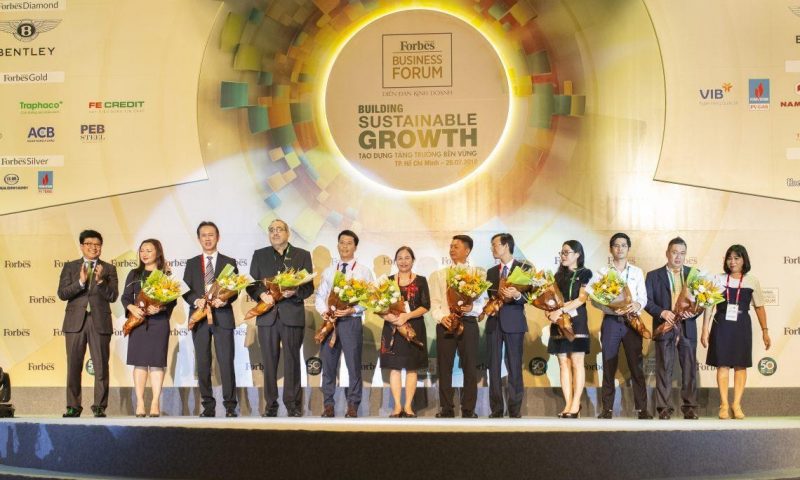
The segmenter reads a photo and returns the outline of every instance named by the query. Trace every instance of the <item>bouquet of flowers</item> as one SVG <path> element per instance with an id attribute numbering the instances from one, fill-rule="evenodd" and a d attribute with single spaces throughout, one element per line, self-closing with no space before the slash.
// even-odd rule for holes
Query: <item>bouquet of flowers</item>
<path id="1" fill-rule="evenodd" d="M 269 304 L 260 300 L 257 304 L 246 313 L 245 321 L 268 312 L 277 302 L 283 299 L 283 290 L 295 290 L 302 285 L 312 281 L 315 275 L 304 269 L 298 271 L 294 269 L 290 269 L 279 273 L 272 277 L 261 280 L 273 298 L 273 303 Z"/>
<path id="2" fill-rule="evenodd" d="M 722 287 L 714 277 L 702 272 L 693 266 L 686 278 L 682 289 L 676 301 L 673 311 L 679 322 L 695 316 L 704 310 L 724 301 L 724 297 L 722 293 Z M 675 326 L 664 322 L 654 332 L 654 337 L 657 338 L 671 330 Z"/>
<path id="3" fill-rule="evenodd" d="M 458 336 L 463 332 L 463 324 L 461 320 L 464 311 L 470 309 L 474 301 L 490 287 L 491 283 L 486 280 L 480 275 L 476 269 L 460 265 L 449 267 L 446 274 L 447 291 L 447 300 L 450 313 L 449 315 L 451 326 L 448 333 Z"/>
<path id="4" fill-rule="evenodd" d="M 140 290 L 134 304 L 145 312 L 149 306 L 161 307 L 166 304 L 174 301 L 188 290 L 188 286 L 179 279 L 174 279 L 160 270 L 153 270 L 146 279 L 142 281 Z M 125 324 L 123 326 L 123 334 L 127 337 L 135 328 L 144 323 L 146 314 L 140 318 L 128 312 Z"/>
<path id="5" fill-rule="evenodd" d="M 551 312 L 559 309 L 563 307 L 565 302 L 561 293 L 556 284 L 552 271 L 543 269 L 531 271 L 531 291 L 527 296 L 527 302 L 534 307 L 547 312 Z M 571 319 L 568 313 L 562 313 L 556 323 L 561 336 L 571 342 L 575 339 L 575 335 Z"/>
<path id="6" fill-rule="evenodd" d="M 390 314 L 399 315 L 406 312 L 405 303 L 401 294 L 400 288 L 396 280 L 393 280 L 384 275 L 374 284 L 370 285 L 368 297 L 362 304 L 365 308 L 378 315 L 383 315 Z M 389 346 L 390 351 L 394 343 L 394 334 L 398 333 L 409 342 L 421 348 L 425 347 L 417 337 L 416 330 L 408 323 L 398 326 L 393 324 L 392 339 Z"/>
<path id="7" fill-rule="evenodd" d="M 589 296 L 598 303 L 609 308 L 616 310 L 627 308 L 633 302 L 632 295 L 628 286 L 615 270 L 609 270 L 605 269 L 600 272 L 602 277 L 593 285 L 589 292 Z M 625 313 L 625 318 L 631 328 L 644 338 L 647 339 L 653 338 L 650 332 L 646 327 L 638 314 L 634 312 Z"/>
<path id="8" fill-rule="evenodd" d="M 531 284 L 532 278 L 530 272 L 517 266 L 512 271 L 510 275 L 506 278 L 500 278 L 498 288 L 496 294 L 488 301 L 479 317 L 480 322 L 488 316 L 496 315 L 506 301 L 499 292 L 508 285 L 514 287 L 521 293 L 529 292 L 532 288 Z"/>
<path id="9" fill-rule="evenodd" d="M 330 335 L 329 345 L 332 347 L 336 339 L 335 326 L 337 319 L 334 314 L 337 310 L 343 310 L 363 302 L 368 298 L 369 292 L 368 285 L 365 281 L 353 278 L 348 278 L 341 272 L 337 271 L 334 276 L 332 288 L 327 301 L 328 310 L 322 316 L 323 322 L 320 328 L 316 333 L 314 339 L 317 344 L 321 344 Z"/>
<path id="10" fill-rule="evenodd" d="M 249 275 L 236 274 L 233 265 L 227 264 L 217 277 L 203 297 L 206 302 L 204 308 L 195 310 L 191 316 L 189 321 L 188 328 L 192 329 L 204 318 L 208 318 L 209 325 L 213 322 L 211 302 L 217 299 L 226 302 L 243 290 L 254 281 Z"/>

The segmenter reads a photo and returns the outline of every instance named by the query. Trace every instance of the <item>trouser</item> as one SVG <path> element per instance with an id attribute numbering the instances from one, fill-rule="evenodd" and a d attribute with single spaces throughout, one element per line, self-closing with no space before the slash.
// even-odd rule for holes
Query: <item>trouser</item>
<path id="1" fill-rule="evenodd" d="M 234 360 L 235 349 L 234 342 L 234 330 L 222 328 L 215 325 L 210 325 L 205 321 L 201 321 L 193 331 L 192 336 L 195 352 L 199 388 L 202 400 L 203 410 L 213 410 L 217 404 L 213 396 L 211 373 L 212 356 L 211 345 L 213 336 L 213 341 L 222 384 L 223 404 L 227 410 L 234 409 L 237 405 Z"/>
<path id="2" fill-rule="evenodd" d="M 452 412 L 454 408 L 453 398 L 455 393 L 452 384 L 452 375 L 456 351 L 458 352 L 464 377 L 464 384 L 462 389 L 460 403 L 462 411 L 474 411 L 477 399 L 477 383 L 478 379 L 477 366 L 479 331 L 476 320 L 472 317 L 462 317 L 464 328 L 462 335 L 458 336 L 448 334 L 442 325 L 438 324 L 436 328 L 437 348 L 437 367 L 439 374 L 439 396 L 441 411 Z"/>
<path id="3" fill-rule="evenodd" d="M 689 413 L 698 407 L 697 398 L 697 381 L 698 367 L 696 357 L 696 342 L 692 341 L 680 334 L 680 328 L 675 328 L 664 335 L 656 341 L 656 388 L 655 403 L 656 409 L 659 413 L 664 409 L 671 409 L 672 378 L 676 356 L 680 364 L 682 377 L 681 388 L 682 405 L 681 409 L 683 413 Z M 676 345 L 675 339 L 680 337 L 679 343 Z"/>
<path id="4" fill-rule="evenodd" d="M 258 335 L 263 364 L 264 394 L 267 409 L 276 409 L 278 405 L 278 398 L 277 375 L 280 356 L 282 351 L 284 355 L 284 381 L 283 402 L 288 410 L 299 409 L 301 401 L 301 370 L 300 351 L 303 341 L 304 327 L 285 325 L 279 316 L 272 326 L 258 326 Z"/>
<path id="5" fill-rule="evenodd" d="M 642 338 L 624 322 L 624 317 L 613 315 L 605 315 L 601 327 L 601 339 L 603 366 L 602 403 L 604 410 L 612 410 L 615 396 L 615 378 L 618 366 L 620 343 L 624 348 L 627 361 L 630 371 L 634 397 L 635 409 L 639 411 L 646 410 L 647 406 L 646 384 L 642 368 Z"/>
<path id="6" fill-rule="evenodd" d="M 81 410 L 81 379 L 85 354 L 88 345 L 94 371 L 94 402 L 91 408 L 101 407 L 105 409 L 108 403 L 109 379 L 109 362 L 111 334 L 96 333 L 90 312 L 86 312 L 82 328 L 77 332 L 65 332 L 65 336 L 67 359 L 67 385 L 66 394 L 67 406 Z"/>
<path id="7" fill-rule="evenodd" d="M 496 329 L 490 332 L 486 331 L 489 360 L 489 378 L 490 408 L 492 413 L 503 413 L 504 409 L 501 374 L 501 367 L 503 347 L 505 343 L 505 363 L 508 374 L 507 385 L 507 391 L 508 411 L 509 415 L 519 414 L 524 394 L 522 372 L 522 360 L 523 344 L 525 333 L 507 333 L 502 331 L 498 322 Z"/>
<path id="8" fill-rule="evenodd" d="M 344 353 L 345 364 L 348 370 L 349 386 L 346 392 L 347 402 L 357 408 L 360 404 L 362 396 L 361 356 L 362 352 L 363 330 L 361 316 L 340 317 L 336 323 L 336 332 L 337 338 L 332 348 L 327 340 L 323 342 L 320 354 L 323 368 L 322 377 L 322 383 L 323 401 L 324 405 L 334 405 L 334 397 L 336 385 L 336 378 L 339 367 L 341 354 Z"/>

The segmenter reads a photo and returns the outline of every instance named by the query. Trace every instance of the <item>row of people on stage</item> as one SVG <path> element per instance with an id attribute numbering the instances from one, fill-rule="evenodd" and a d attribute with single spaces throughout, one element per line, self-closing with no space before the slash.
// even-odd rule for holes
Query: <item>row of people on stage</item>
<path id="1" fill-rule="evenodd" d="M 422 340 L 427 337 L 423 316 L 428 312 L 436 322 L 439 418 L 456 417 L 452 376 L 456 351 L 465 377 L 459 404 L 462 418 L 476 418 L 479 335 L 478 320 L 489 298 L 502 299 L 500 308 L 488 316 L 485 330 L 489 363 L 490 418 L 521 418 L 524 393 L 522 373 L 524 339 L 528 330 L 523 293 L 505 280 L 516 267 L 526 267 L 514 258 L 514 236 L 501 232 L 491 238 L 491 252 L 498 263 L 486 271 L 468 262 L 474 243 L 468 235 L 454 235 L 448 251 L 453 265 L 467 265 L 491 284 L 488 290 L 455 314 L 447 297 L 447 267 L 433 272 L 428 279 L 414 272 L 415 253 L 406 245 L 395 252 L 396 280 L 407 304 L 404 313 L 385 313 L 380 345 L 380 366 L 388 370 L 394 408 L 390 417 L 416 417 L 412 407 L 419 369 L 427 367 L 427 348 L 408 342 L 396 329 L 408 323 Z M 668 419 L 676 412 L 671 404 L 672 377 L 676 356 L 682 371 L 680 411 L 686 419 L 698 419 L 697 376 L 697 316 L 679 319 L 673 311 L 690 269 L 684 264 L 688 245 L 678 236 L 667 245 L 665 265 L 646 274 L 627 260 L 632 241 L 625 233 L 616 233 L 609 242 L 612 259 L 607 269 L 616 271 L 629 287 L 632 301 L 624 308 L 613 309 L 592 301 L 603 313 L 601 338 L 603 369 L 601 418 L 612 418 L 620 345 L 624 348 L 631 375 L 637 418 L 650 419 L 642 363 L 643 339 L 629 321 L 629 314 L 646 310 L 653 318 L 653 330 L 666 322 L 672 329 L 656 339 L 656 385 L 654 402 L 659 419 Z M 334 393 L 342 355 L 348 372 L 346 417 L 358 417 L 362 394 L 361 364 L 364 308 L 353 304 L 329 313 L 328 298 L 338 271 L 346 277 L 372 282 L 373 272 L 355 257 L 360 237 L 346 229 L 337 236 L 338 261 L 324 270 L 315 293 L 312 282 L 282 292 L 276 299 L 260 280 L 247 287 L 247 295 L 272 307 L 255 319 L 263 362 L 264 417 L 277 417 L 279 404 L 277 382 L 280 354 L 284 355 L 283 402 L 289 416 L 302 417 L 300 350 L 305 329 L 305 300 L 314 294 L 316 311 L 336 318 L 335 336 L 321 343 L 323 417 L 335 416 Z M 100 259 L 103 241 L 100 233 L 89 229 L 79 235 L 82 258 L 63 265 L 57 295 L 67 303 L 63 327 L 67 353 L 67 417 L 81 416 L 81 365 L 88 345 L 95 370 L 93 415 L 104 418 L 108 400 L 108 367 L 112 320 L 110 304 L 116 301 L 119 293 L 116 267 Z M 763 295 L 743 245 L 732 245 L 723 257 L 725 301 L 704 313 L 700 342 L 709 349 L 706 363 L 716 367 L 721 401 L 718 418 L 744 418 L 741 403 L 748 367 L 752 366 L 752 329 L 749 309 L 754 305 L 766 349 L 770 344 Z M 187 260 L 183 279 L 189 289 L 183 296 L 190 310 L 211 308 L 213 322 L 197 322 L 192 331 L 203 417 L 215 417 L 216 405 L 211 382 L 212 342 L 215 350 L 222 384 L 223 405 L 228 417 L 238 416 L 234 365 L 234 297 L 206 304 L 206 293 L 226 264 L 236 269 L 236 260 L 217 251 L 220 233 L 214 222 L 201 222 L 196 231 L 202 254 Z M 547 350 L 558 358 L 564 406 L 559 418 L 579 418 L 585 382 L 584 358 L 589 351 L 587 303 L 599 276 L 584 266 L 585 254 L 580 241 L 564 241 L 554 282 L 565 300 L 562 308 L 546 313 L 552 324 Z M 147 239 L 139 246 L 139 264 L 125 279 L 121 301 L 127 312 L 146 321 L 130 333 L 126 362 L 133 367 L 137 416 L 160 416 L 160 393 L 166 367 L 170 316 L 176 302 L 142 308 L 135 302 L 143 281 L 155 270 L 169 271 L 162 246 L 158 239 Z M 290 227 L 282 220 L 275 220 L 268 226 L 269 246 L 254 251 L 249 274 L 257 280 L 288 271 L 313 270 L 310 252 L 289 243 Z M 574 339 L 564 336 L 557 323 L 564 314 L 571 318 Z M 144 392 L 149 380 L 154 397 L 149 409 L 145 409 Z M 728 395 L 729 371 L 734 368 L 734 396 L 731 404 Z M 503 361 L 508 373 L 505 392 L 500 378 Z M 461 321 L 464 333 L 452 334 L 452 322 Z M 406 370 L 404 402 L 401 371 Z"/>

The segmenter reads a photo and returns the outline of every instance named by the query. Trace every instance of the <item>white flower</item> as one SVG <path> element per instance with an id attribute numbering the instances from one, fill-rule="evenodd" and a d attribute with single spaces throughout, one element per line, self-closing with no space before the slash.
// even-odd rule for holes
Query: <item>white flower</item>
<path id="1" fill-rule="evenodd" d="M 457 305 L 461 306 L 462 304 L 463 306 L 463 301 L 461 300 L 460 299 L 457 303 Z"/>
<path id="2" fill-rule="evenodd" d="M 334 287 L 334 293 L 338 293 L 337 294 L 341 292 L 341 288 L 339 287 Z"/>
<path id="3" fill-rule="evenodd" d="M 546 302 L 548 306 L 554 306 L 556 304 L 555 300 L 551 299 L 550 299 Z"/>
<path id="4" fill-rule="evenodd" d="M 704 285 L 700 285 L 697 289 L 700 293 L 702 293 L 706 292 L 706 289 Z"/>

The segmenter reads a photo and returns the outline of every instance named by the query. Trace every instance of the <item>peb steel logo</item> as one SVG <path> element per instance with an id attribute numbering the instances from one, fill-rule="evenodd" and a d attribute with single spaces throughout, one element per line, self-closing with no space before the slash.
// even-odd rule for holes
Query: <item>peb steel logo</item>
<path id="1" fill-rule="evenodd" d="M 15 39 L 24 42 L 30 42 L 36 39 L 39 34 L 53 30 L 61 23 L 61 19 L 41 20 L 37 20 L 25 19 L 23 20 L 5 21 L 0 23 L 0 31 L 12 34 Z"/>

